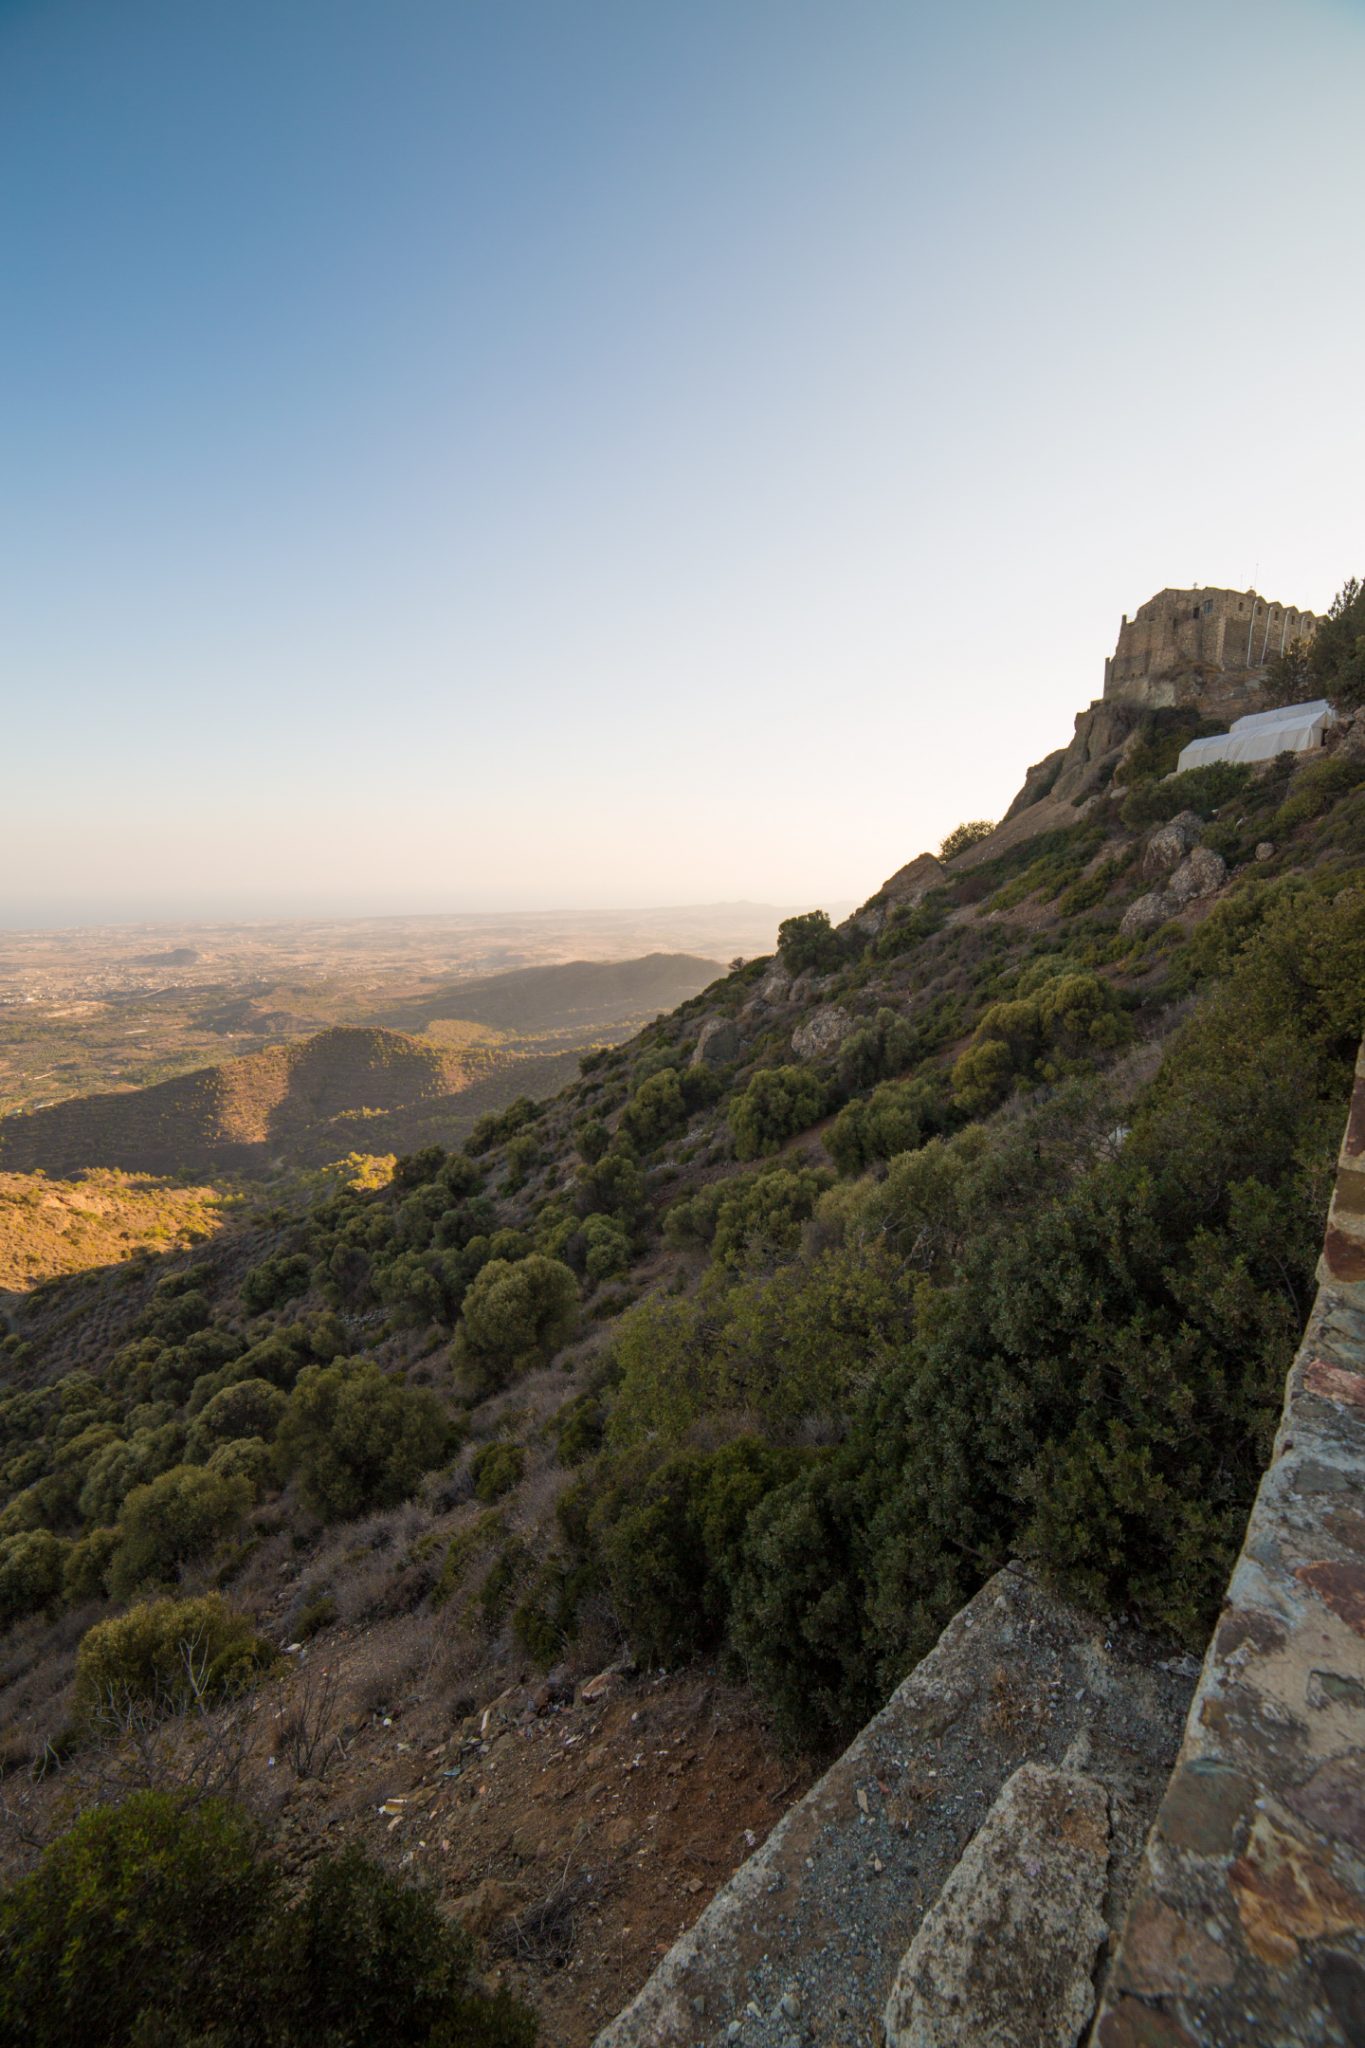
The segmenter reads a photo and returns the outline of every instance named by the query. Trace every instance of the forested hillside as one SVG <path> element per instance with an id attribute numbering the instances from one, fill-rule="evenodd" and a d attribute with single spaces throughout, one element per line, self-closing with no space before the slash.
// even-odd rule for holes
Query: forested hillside
<path id="1" fill-rule="evenodd" d="M 117 1753 L 157 1735 L 154 1791 L 192 1771 L 193 1725 L 297 1683 L 299 1644 L 340 1676 L 409 1618 L 444 1646 L 441 1708 L 456 1729 L 512 1680 L 566 1687 L 622 1654 L 667 1672 L 719 1659 L 785 1755 L 824 1754 L 859 1725 L 987 1575 L 1012 1556 L 1078 1599 L 1197 1649 L 1215 1611 L 1276 1422 L 1283 1378 L 1307 1308 L 1365 991 L 1365 730 L 1348 717 L 1327 754 L 1171 775 L 1189 714 L 1144 711 L 1097 761 L 1067 823 L 963 839 L 945 860 L 908 868 L 841 930 L 818 912 L 786 923 L 778 956 L 737 967 L 623 1046 L 589 1055 L 572 1087 L 483 1119 L 460 1151 L 418 1150 L 382 1192 L 347 1191 L 282 1224 L 44 1291 L 4 1339 L 0 1426 L 3 1757 L 24 1823 L 7 1840 L 11 1873 L 31 1863 L 65 1800 L 96 1801 Z M 509 1948 L 513 1981 L 538 1999 L 574 1949 Z M 318 1737 L 354 1747 L 394 1704 L 380 1684 Z M 289 1847 L 308 1864 L 329 1820 L 320 1780 Z M 359 1818 L 369 1800 L 335 1814 L 342 1834 L 390 1850 Z"/>

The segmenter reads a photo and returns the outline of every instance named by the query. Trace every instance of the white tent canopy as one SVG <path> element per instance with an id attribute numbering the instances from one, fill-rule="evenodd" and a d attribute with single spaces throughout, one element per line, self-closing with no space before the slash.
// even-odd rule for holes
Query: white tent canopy
<path id="1" fill-rule="evenodd" d="M 1176 773 L 1222 761 L 1249 763 L 1268 761 L 1285 752 L 1306 752 L 1321 747 L 1328 726 L 1334 722 L 1334 713 L 1326 700 L 1315 700 L 1245 716 L 1235 721 L 1228 732 L 1191 741 L 1179 754 Z"/>

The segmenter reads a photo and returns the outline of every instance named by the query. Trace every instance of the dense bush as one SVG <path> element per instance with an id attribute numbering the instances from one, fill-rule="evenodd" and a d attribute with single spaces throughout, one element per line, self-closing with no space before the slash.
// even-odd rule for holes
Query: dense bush
<path id="1" fill-rule="evenodd" d="M 249 1314 L 259 1314 L 305 1293 L 310 1283 L 311 1263 L 307 1255 L 301 1253 L 270 1258 L 251 1270 L 242 1282 L 241 1291 L 242 1304 Z"/>
<path id="2" fill-rule="evenodd" d="M 683 1129 L 689 1113 L 682 1082 L 676 1070 L 669 1068 L 644 1080 L 627 1103 L 621 1115 L 621 1127 L 634 1146 L 643 1152 L 651 1150 Z"/>
<path id="3" fill-rule="evenodd" d="M 465 1299 L 458 1352 L 468 1378 L 479 1388 L 490 1390 L 537 1364 L 546 1362 L 573 1332 L 578 1316 L 579 1288 L 573 1272 L 564 1262 L 534 1253 L 517 1261 L 495 1259 L 483 1268 Z"/>
<path id="4" fill-rule="evenodd" d="M 972 1044 L 956 1061 L 952 1074 L 953 1099 L 966 1116 L 982 1115 L 1001 1101 L 1016 1078 L 1054 1080 L 1081 1056 L 1111 1051 L 1124 1043 L 1130 1029 L 1112 987 L 1094 974 L 1060 974 L 1044 982 L 1035 994 L 993 1004 L 983 1013 Z"/>
<path id="5" fill-rule="evenodd" d="M 995 823 L 989 820 L 974 820 L 961 823 L 946 835 L 940 845 L 939 856 L 944 861 L 950 860 L 990 837 L 996 828 Z"/>
<path id="6" fill-rule="evenodd" d="M 45 1529 L 35 1529 L 0 1538 L 0 1630 L 57 1602 L 61 1594 L 69 1546 Z"/>
<path id="7" fill-rule="evenodd" d="M 919 1077 L 905 1082 L 886 1081 L 871 1093 L 848 1104 L 838 1115 L 826 1139 L 827 1148 L 840 1173 L 860 1173 L 869 1166 L 915 1148 L 943 1123 L 945 1105 L 940 1090 L 930 1081 Z"/>
<path id="8" fill-rule="evenodd" d="M 253 1503 L 254 1490 L 244 1476 L 232 1477 L 204 1468 L 178 1465 L 128 1494 L 117 1523 L 117 1542 L 109 1564 L 109 1589 L 123 1599 L 145 1588 L 175 1581 L 184 1567 L 204 1559 L 224 1537 L 236 1528 Z"/>
<path id="9" fill-rule="evenodd" d="M 806 1459 L 798 1452 L 770 1448 L 747 1436 L 710 1453 L 678 1452 L 642 1480 L 630 1467 L 603 1498 L 593 1519 L 616 1609 L 636 1653 L 651 1663 L 676 1664 L 695 1656 L 723 1634 L 749 1516 L 767 1493 L 789 1480 Z"/>
<path id="10" fill-rule="evenodd" d="M 1246 789 L 1254 771 L 1246 763 L 1216 762 L 1134 787 L 1121 803 L 1122 822 L 1131 830 L 1138 831 L 1167 822 L 1181 811 L 1190 810 L 1205 819 Z"/>
<path id="11" fill-rule="evenodd" d="M 823 974 L 836 969 L 847 955 L 844 940 L 832 927 L 828 914 L 821 909 L 784 920 L 778 928 L 778 949 L 782 964 L 794 975 L 808 970 Z"/>
<path id="12" fill-rule="evenodd" d="M 369 1509 L 395 1506 L 407 1497 L 423 1473 L 440 1464 L 452 1448 L 453 1430 L 441 1402 L 431 1390 L 409 1386 L 400 1378 L 385 1373 L 375 1360 L 356 1358 L 306 1368 L 300 1376 L 278 1429 L 277 1449 L 282 1471 L 296 1473 L 305 1499 L 316 1512 L 331 1520 L 353 1517 Z"/>
<path id="13" fill-rule="evenodd" d="M 1316 688 L 1340 711 L 1350 711 L 1365 705 L 1365 583 L 1354 577 L 1348 580 L 1331 603 L 1328 615 L 1318 625 L 1308 653 L 1309 668 Z"/>
<path id="14" fill-rule="evenodd" d="M 287 1405 L 286 1394 L 264 1378 L 250 1377 L 230 1384 L 211 1397 L 201 1409 L 187 1435 L 186 1452 L 190 1461 L 207 1460 L 220 1444 L 247 1437 L 272 1439 Z"/>
<path id="15" fill-rule="evenodd" d="M 799 1066 L 764 1068 L 753 1076 L 744 1092 L 730 1103 L 728 1116 L 737 1157 L 744 1161 L 777 1151 L 787 1139 L 808 1128 L 824 1114 L 827 1105 L 825 1086 L 815 1074 Z"/>
<path id="16" fill-rule="evenodd" d="M 1343 754 L 1333 754 L 1310 759 L 1299 767 L 1293 778 L 1289 794 L 1277 813 L 1270 828 L 1273 832 L 1284 833 L 1319 816 L 1365 780 L 1365 763 Z"/>
<path id="17" fill-rule="evenodd" d="M 36 1871 L 0 1894 L 0 2041 L 36 2048 L 64 2048 L 83 2040 L 108 2048 L 220 2048 L 509 2048 L 532 2048 L 536 2030 L 529 2014 L 504 1992 L 490 1996 L 473 1988 L 470 1942 L 444 1921 L 426 1893 L 403 1886 L 355 1849 L 316 1861 L 300 1899 L 286 1907 L 282 1876 L 262 1855 L 255 1830 L 244 1814 L 215 1799 L 189 1805 L 150 1791 L 88 1813 L 45 1853 Z"/>
<path id="18" fill-rule="evenodd" d="M 1020 1129 L 980 1130 L 906 1156 L 846 1223 L 846 1235 L 872 1229 L 926 1272 L 913 1335 L 870 1381 L 848 1439 L 827 1466 L 776 1491 L 756 1513 L 735 1595 L 734 1636 L 790 1740 L 823 1743 L 843 1735 L 919 1653 L 991 1566 L 1022 1552 L 1067 1589 L 1108 1612 L 1125 1608 L 1192 1645 L 1202 1641 L 1220 1596 L 1278 1415 L 1284 1375 L 1306 1312 L 1365 985 L 1365 902 L 1359 890 L 1282 895 L 1238 949 L 1224 923 L 1228 978 L 1185 1028 L 1133 1116 L 1126 1145 L 1106 1141 L 1103 1097 L 1077 1129 L 1076 1100 L 1064 1091 Z"/>
<path id="19" fill-rule="evenodd" d="M 196 1701 L 207 1705 L 244 1689 L 275 1657 L 270 1645 L 258 1636 L 246 1617 L 231 1610 L 217 1594 L 187 1599 L 164 1598 L 134 1606 L 124 1615 L 93 1625 L 82 1639 L 77 1654 L 76 1711 L 87 1724 L 99 1724 L 130 1709 L 142 1714 L 171 1714 Z"/>

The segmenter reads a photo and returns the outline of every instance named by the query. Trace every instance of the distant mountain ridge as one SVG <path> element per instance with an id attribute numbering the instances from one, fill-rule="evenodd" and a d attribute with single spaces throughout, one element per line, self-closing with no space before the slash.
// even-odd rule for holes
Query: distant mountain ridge
<path id="1" fill-rule="evenodd" d="M 588 1025 L 597 1028 L 636 1022 L 676 1007 L 726 971 L 721 963 L 701 956 L 656 952 L 628 961 L 578 961 L 508 970 L 497 974 L 451 981 L 382 1018 L 385 1023 L 397 1029 L 418 1030 L 436 1018 L 453 1017 L 513 1030 L 555 1030 Z"/>
<path id="2" fill-rule="evenodd" d="M 100 1167 L 153 1175 L 204 1176 L 325 1165 L 354 1151 L 386 1155 L 431 1143 L 458 1144 L 478 1116 L 524 1094 L 538 1099 L 568 1084 L 578 1072 L 578 1052 L 600 1034 L 613 1039 L 694 995 L 723 972 L 716 962 L 689 955 L 654 954 L 622 963 L 577 962 L 518 970 L 441 986 L 372 1025 L 335 1025 L 290 1042 L 255 1050 L 142 1088 L 82 1095 L 0 1119 L 0 1171 L 65 1176 Z M 487 1025 L 507 1034 L 494 1052 L 462 1053 L 410 1035 L 439 1019 Z"/>

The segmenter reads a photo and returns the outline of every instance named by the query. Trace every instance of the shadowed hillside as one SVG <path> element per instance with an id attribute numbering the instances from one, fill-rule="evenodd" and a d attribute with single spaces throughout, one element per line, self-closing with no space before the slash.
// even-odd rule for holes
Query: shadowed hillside
<path id="1" fill-rule="evenodd" d="M 11 1172 L 69 1173 L 96 1166 L 146 1173 L 198 1173 L 214 1168 L 251 1171 L 283 1153 L 296 1163 L 320 1163 L 366 1142 L 366 1149 L 391 1149 L 374 1141 L 391 1135 L 390 1122 L 418 1105 L 428 1108 L 460 1086 L 461 1064 L 434 1048 L 385 1030 L 337 1028 L 293 1045 L 270 1048 L 138 1091 L 78 1098 L 7 1120 L 0 1130 L 0 1165 Z"/>

